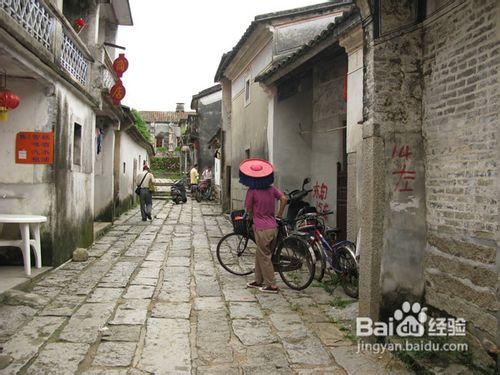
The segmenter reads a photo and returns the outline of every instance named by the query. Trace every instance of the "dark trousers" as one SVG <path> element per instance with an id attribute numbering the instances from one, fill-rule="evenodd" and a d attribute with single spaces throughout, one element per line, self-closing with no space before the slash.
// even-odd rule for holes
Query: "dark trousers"
<path id="1" fill-rule="evenodd" d="M 152 196 L 151 191 L 147 188 L 141 188 L 140 195 L 140 205 L 141 215 L 143 220 L 149 218 L 147 217 L 151 217 L 152 209 Z"/>

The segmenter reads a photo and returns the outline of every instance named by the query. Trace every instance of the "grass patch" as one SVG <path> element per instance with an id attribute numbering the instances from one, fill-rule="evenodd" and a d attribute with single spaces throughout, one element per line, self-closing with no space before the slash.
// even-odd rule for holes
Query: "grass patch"
<path id="1" fill-rule="evenodd" d="M 429 351 L 425 350 L 399 351 L 394 352 L 395 356 L 405 363 L 407 367 L 419 373 L 426 374 L 435 373 L 429 370 L 437 366 L 445 368 L 452 364 L 461 364 L 471 369 L 471 373 L 480 374 L 494 374 L 494 369 L 490 371 L 484 368 L 479 368 L 474 364 L 472 350 L 472 343 L 467 339 L 461 337 L 462 341 L 459 338 L 427 336 L 419 338 L 407 338 L 408 342 L 431 342 L 441 347 L 445 344 L 456 343 L 460 342 L 467 343 L 469 350 L 463 351 Z M 399 340 L 390 341 L 397 343 Z"/>
<path id="2" fill-rule="evenodd" d="M 329 278 L 325 277 L 322 281 L 318 282 L 317 286 L 322 288 L 329 293 L 332 294 L 335 289 L 338 285 L 340 280 L 336 274 L 334 274 Z"/>
<path id="3" fill-rule="evenodd" d="M 355 301 L 345 300 L 338 296 L 335 296 L 333 300 L 330 303 L 331 306 L 336 307 L 342 309 L 346 308 L 346 307 L 354 302 Z"/>

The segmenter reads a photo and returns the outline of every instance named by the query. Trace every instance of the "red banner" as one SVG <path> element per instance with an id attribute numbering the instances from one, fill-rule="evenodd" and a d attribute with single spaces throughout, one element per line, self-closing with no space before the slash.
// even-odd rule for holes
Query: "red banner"
<path id="1" fill-rule="evenodd" d="M 54 146 L 54 137 L 53 132 L 19 132 L 16 136 L 16 163 L 23 164 L 53 164 Z"/>

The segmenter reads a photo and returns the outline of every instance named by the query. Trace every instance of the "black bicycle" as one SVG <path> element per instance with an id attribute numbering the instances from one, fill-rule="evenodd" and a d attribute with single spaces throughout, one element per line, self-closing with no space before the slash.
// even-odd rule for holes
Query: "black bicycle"
<path id="1" fill-rule="evenodd" d="M 314 279 L 316 258 L 313 250 L 304 235 L 289 230 L 287 220 L 277 219 L 278 227 L 278 234 L 272 257 L 274 267 L 286 285 L 292 289 L 299 290 L 307 288 Z M 251 221 L 243 210 L 231 212 L 234 232 L 226 235 L 219 241 L 216 251 L 218 261 L 224 269 L 233 274 L 243 276 L 248 275 L 254 272 L 256 247 Z"/>

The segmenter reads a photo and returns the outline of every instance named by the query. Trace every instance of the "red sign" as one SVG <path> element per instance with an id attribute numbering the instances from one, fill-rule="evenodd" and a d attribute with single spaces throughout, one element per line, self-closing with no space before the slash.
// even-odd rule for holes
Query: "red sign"
<path id="1" fill-rule="evenodd" d="M 110 90 L 110 95 L 113 101 L 114 106 L 115 105 L 120 105 L 121 100 L 125 97 L 126 93 L 126 90 L 121 81 L 122 80 L 117 80 L 115 84 Z"/>
<path id="2" fill-rule="evenodd" d="M 113 68 L 116 73 L 118 77 L 122 77 L 123 73 L 128 69 L 128 65 L 129 65 L 128 61 L 125 57 L 125 55 L 121 53 L 118 58 L 117 57 L 113 63 Z"/>
<path id="3" fill-rule="evenodd" d="M 16 136 L 16 163 L 23 164 L 53 164 L 54 146 L 54 137 L 53 132 L 19 132 Z"/>

